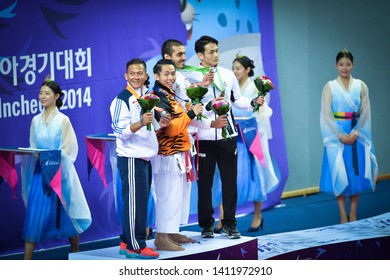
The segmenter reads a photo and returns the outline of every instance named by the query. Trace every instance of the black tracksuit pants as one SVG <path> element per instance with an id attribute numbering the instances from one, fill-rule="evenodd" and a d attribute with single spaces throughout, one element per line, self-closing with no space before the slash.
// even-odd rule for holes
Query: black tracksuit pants
<path id="1" fill-rule="evenodd" d="M 231 226 L 236 225 L 236 219 L 235 217 L 237 201 L 237 146 L 236 137 L 216 141 L 202 140 L 199 141 L 199 169 L 198 192 L 198 222 L 200 227 L 209 227 L 216 221 L 213 217 L 214 211 L 212 203 L 212 192 L 213 180 L 216 164 L 218 164 L 222 185 L 222 201 L 224 212 L 224 218 L 221 223 L 224 225 Z"/>

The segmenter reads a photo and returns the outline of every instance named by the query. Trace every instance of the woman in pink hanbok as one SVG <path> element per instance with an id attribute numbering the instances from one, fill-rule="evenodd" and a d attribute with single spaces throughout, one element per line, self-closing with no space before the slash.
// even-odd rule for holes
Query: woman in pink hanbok
<path id="1" fill-rule="evenodd" d="M 320 191 L 331 193 L 336 196 L 340 213 L 340 223 L 344 223 L 357 220 L 357 210 L 359 194 L 368 191 L 374 191 L 378 173 L 378 167 L 371 135 L 371 115 L 368 86 L 361 80 L 351 77 L 353 66 L 353 54 L 345 49 L 336 55 L 336 68 L 339 76 L 334 80 L 327 82 L 323 89 L 320 117 L 321 132 L 323 137 L 324 151 L 320 187 Z M 346 201 L 348 196 L 350 200 L 350 208 L 348 213 L 346 209 Z"/>

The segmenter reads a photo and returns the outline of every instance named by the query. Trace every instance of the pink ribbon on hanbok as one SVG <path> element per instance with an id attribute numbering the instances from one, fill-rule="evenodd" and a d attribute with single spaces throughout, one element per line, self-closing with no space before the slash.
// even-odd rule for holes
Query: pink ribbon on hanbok
<path id="1" fill-rule="evenodd" d="M 49 151 L 41 151 L 39 156 L 41 172 L 42 180 L 42 186 L 45 192 L 51 187 L 56 194 L 57 194 L 59 199 L 60 199 L 61 203 L 64 203 L 62 192 L 62 173 L 61 154 L 61 150 L 53 150 Z"/>
<path id="2" fill-rule="evenodd" d="M 253 155 L 253 156 L 257 158 L 264 168 L 265 167 L 266 167 L 263 150 L 262 151 L 261 138 L 257 128 L 257 122 L 255 118 L 250 118 L 250 119 L 239 121 L 237 124 L 241 137 L 247 148 Z"/>
<path id="3" fill-rule="evenodd" d="M 255 137 L 252 142 L 249 148 L 249 150 L 259 161 L 262 165 L 264 167 L 266 167 L 264 159 L 264 156 L 262 148 L 260 136 L 259 132 L 257 132 Z"/>

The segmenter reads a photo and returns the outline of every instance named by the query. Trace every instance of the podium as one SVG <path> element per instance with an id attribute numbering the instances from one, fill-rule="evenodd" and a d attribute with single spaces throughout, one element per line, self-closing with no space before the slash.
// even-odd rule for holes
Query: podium
<path id="1" fill-rule="evenodd" d="M 15 155 L 29 155 L 40 156 L 40 160 L 49 163 L 41 165 L 44 172 L 48 171 L 50 169 L 56 168 L 55 173 L 58 173 L 58 170 L 60 170 L 61 156 L 61 151 L 59 150 L 40 149 L 34 148 L 10 147 L 0 147 L 0 184 L 4 179 L 12 189 L 13 196 L 15 196 L 16 187 L 19 180 L 18 175 L 16 170 L 16 166 Z M 52 189 L 56 189 L 57 187 L 61 188 L 61 186 L 56 186 L 62 183 L 56 181 Z M 48 172 L 52 173 L 52 170 Z"/>
<path id="2" fill-rule="evenodd" d="M 380 215 L 348 223 L 332 225 L 324 227 L 288 232 L 284 232 L 268 235 L 258 236 L 258 242 L 259 260 L 359 260 L 388 260 L 390 255 L 390 216 L 390 211 Z"/>
<path id="3" fill-rule="evenodd" d="M 111 168 L 114 176 L 115 176 L 116 164 L 116 158 L 115 149 L 116 145 L 115 141 L 116 139 L 114 135 L 110 134 L 98 133 L 100 134 L 93 134 L 85 136 L 87 152 L 88 162 L 88 178 L 90 174 L 92 167 L 96 168 L 103 183 L 106 188 L 107 184 L 104 170 L 105 166 L 105 147 L 107 142 L 110 147 L 110 152 Z"/>
<path id="4" fill-rule="evenodd" d="M 87 153 L 88 175 L 89 180 L 92 168 L 96 169 L 103 184 L 106 189 L 108 186 L 107 180 L 105 172 L 106 160 L 106 144 L 108 147 L 108 155 L 109 159 L 112 178 L 112 184 L 113 188 L 115 209 L 117 214 L 118 224 L 122 224 L 122 215 L 123 205 L 121 197 L 121 192 L 122 188 L 121 183 L 119 172 L 117 168 L 116 139 L 116 137 L 112 134 L 102 133 L 94 134 L 86 135 L 85 137 Z"/>
<path id="5" fill-rule="evenodd" d="M 239 239 L 228 239 L 217 233 L 213 239 L 205 239 L 200 237 L 200 232 L 183 231 L 179 233 L 195 240 L 197 242 L 190 244 L 181 244 L 186 249 L 183 251 L 158 251 L 160 255 L 157 260 L 258 260 L 257 241 L 257 237 L 247 237 L 243 236 Z M 69 254 L 69 260 L 141 260 L 137 258 L 128 259 L 123 255 L 119 255 L 119 245 L 117 246 L 94 250 L 72 253 Z M 147 246 L 153 248 L 153 244 L 154 240 L 146 240 Z"/>

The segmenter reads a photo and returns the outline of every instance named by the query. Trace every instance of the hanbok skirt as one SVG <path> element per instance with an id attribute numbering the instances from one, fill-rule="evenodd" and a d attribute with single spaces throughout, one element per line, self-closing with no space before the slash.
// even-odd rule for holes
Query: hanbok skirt
<path id="1" fill-rule="evenodd" d="M 353 145 L 343 145 L 342 160 L 335 162 L 329 159 L 327 147 L 325 145 L 322 166 L 322 172 L 320 182 L 320 191 L 335 194 L 336 196 L 341 195 L 350 196 L 374 190 L 370 178 L 365 178 L 366 162 L 365 152 L 366 147 L 362 143 L 357 140 L 356 143 L 356 152 L 354 157 L 353 152 Z M 332 178 L 332 170 L 336 170 L 343 167 L 345 166 L 347 185 L 345 186 L 334 185 Z M 351 121 L 347 120 L 339 121 L 338 122 L 348 134 L 351 130 Z M 335 180 L 339 182 L 343 180 Z"/>
<path id="2" fill-rule="evenodd" d="M 42 176 L 40 173 L 40 165 L 38 160 L 35 167 L 35 168 L 31 186 L 26 207 L 26 212 L 24 226 L 22 235 L 22 239 L 27 242 L 36 243 L 42 240 L 47 240 L 58 239 L 66 237 L 72 237 L 78 234 L 62 205 L 56 193 L 50 188 L 48 190 L 44 190 L 42 186 Z"/>
<path id="3" fill-rule="evenodd" d="M 267 200 L 267 194 L 261 186 L 259 175 L 257 168 L 262 168 L 261 164 L 257 164 L 255 159 L 251 152 L 248 149 L 242 138 L 238 134 L 237 139 L 237 151 L 238 155 L 237 160 L 237 191 L 238 189 L 237 206 L 242 205 L 249 201 L 254 201 L 261 202 Z M 218 168 L 216 168 L 213 181 L 212 193 L 213 201 L 213 206 L 215 207 L 222 203 L 222 189 L 220 177 L 220 173 Z"/>

